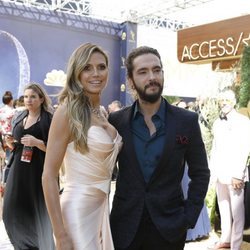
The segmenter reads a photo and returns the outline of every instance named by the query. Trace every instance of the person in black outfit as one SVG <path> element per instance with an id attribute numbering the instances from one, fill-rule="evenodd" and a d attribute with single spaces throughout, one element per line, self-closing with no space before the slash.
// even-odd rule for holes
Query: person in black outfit
<path id="1" fill-rule="evenodd" d="M 46 93 L 39 84 L 33 83 L 27 86 L 24 91 L 24 101 L 26 109 L 18 115 L 13 123 L 12 136 L 8 136 L 6 141 L 12 149 L 11 164 L 4 195 L 3 216 L 3 221 L 8 235 L 15 250 L 39 249 L 40 250 L 50 250 L 54 249 L 53 236 L 52 229 L 46 207 L 43 194 L 41 179 L 42 174 L 49 128 L 51 123 L 52 115 L 50 108 L 50 101 Z"/>

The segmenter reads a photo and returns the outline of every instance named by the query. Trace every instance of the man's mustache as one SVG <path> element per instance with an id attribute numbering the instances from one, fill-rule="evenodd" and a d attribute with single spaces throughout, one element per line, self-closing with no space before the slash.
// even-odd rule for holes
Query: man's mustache
<path id="1" fill-rule="evenodd" d="M 149 84 L 145 85 L 145 90 L 150 87 L 155 86 L 159 87 L 160 89 L 161 87 L 161 86 L 159 82 L 155 81 L 151 81 Z"/>

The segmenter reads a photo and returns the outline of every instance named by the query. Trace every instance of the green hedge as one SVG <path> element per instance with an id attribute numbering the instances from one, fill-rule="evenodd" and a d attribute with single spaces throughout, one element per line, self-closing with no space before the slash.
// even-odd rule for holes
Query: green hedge
<path id="1" fill-rule="evenodd" d="M 239 93 L 239 102 L 238 104 L 240 108 L 243 107 L 247 107 L 247 105 L 250 100 L 250 47 L 249 45 L 244 47 L 241 60 L 241 81 Z"/>

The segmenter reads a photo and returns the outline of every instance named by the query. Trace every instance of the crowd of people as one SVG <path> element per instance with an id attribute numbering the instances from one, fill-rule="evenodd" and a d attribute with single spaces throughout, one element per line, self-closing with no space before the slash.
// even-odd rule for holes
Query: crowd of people
<path id="1" fill-rule="evenodd" d="M 92 43 L 86 43 L 75 49 L 68 61 L 66 83 L 59 95 L 57 109 L 53 108 L 46 92 L 39 83 L 30 83 L 24 89 L 23 96 L 14 102 L 12 94 L 9 90 L 3 96 L 3 106 L 0 110 L 1 145 L 5 154 L 0 156 L 5 159 L 4 167 L 9 170 L 2 179 L 3 213 L 3 221 L 10 240 L 15 249 L 64 250 L 183 250 L 186 242 L 210 236 L 211 227 L 205 200 L 209 186 L 215 185 L 221 222 L 221 238 L 207 249 L 230 248 L 234 250 L 240 250 L 245 222 L 244 199 L 245 183 L 249 180 L 247 162 L 250 150 L 250 119 L 235 111 L 236 100 L 234 93 L 230 90 L 223 91 L 218 98 L 220 115 L 213 125 L 213 146 L 209 158 L 204 144 L 199 123 L 206 121 L 201 117 L 200 108 L 193 103 L 186 104 L 183 99 L 172 105 L 163 97 L 164 75 L 161 57 L 156 49 L 145 46 L 137 47 L 126 58 L 127 80 L 135 100 L 131 106 L 123 107 L 119 100 L 115 100 L 108 105 L 107 110 L 101 105 L 102 93 L 108 82 L 109 66 L 108 56 L 102 48 Z M 116 187 L 111 209 L 109 205 L 110 182 L 116 180 Z M 64 188 L 60 187 L 60 168 L 64 165 Z"/>

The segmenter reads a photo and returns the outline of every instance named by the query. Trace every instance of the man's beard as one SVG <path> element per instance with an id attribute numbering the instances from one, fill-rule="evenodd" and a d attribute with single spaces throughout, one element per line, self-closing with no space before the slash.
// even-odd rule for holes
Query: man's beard
<path id="1" fill-rule="evenodd" d="M 163 90 L 163 86 L 160 83 L 156 81 L 153 81 L 146 85 L 145 85 L 144 89 L 139 88 L 134 82 L 134 87 L 137 92 L 137 93 L 141 100 L 151 103 L 156 103 L 154 102 L 158 101 L 161 96 Z M 150 86 L 157 86 L 159 89 L 159 91 L 151 94 L 147 94 L 146 91 Z"/>

